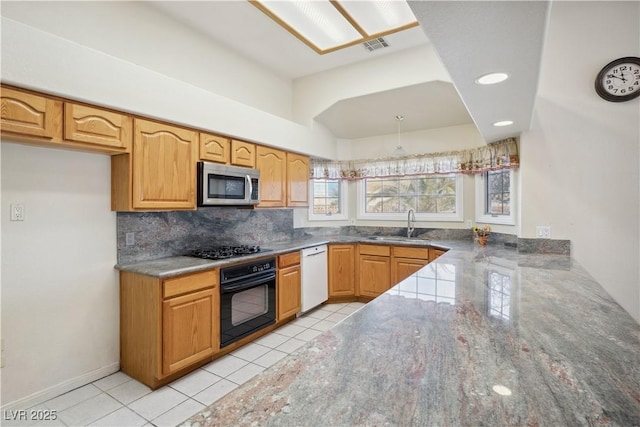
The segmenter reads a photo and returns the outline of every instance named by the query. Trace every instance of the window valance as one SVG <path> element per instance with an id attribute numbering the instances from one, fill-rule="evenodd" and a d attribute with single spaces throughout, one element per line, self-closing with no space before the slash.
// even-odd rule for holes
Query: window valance
<path id="1" fill-rule="evenodd" d="M 383 177 L 455 173 L 470 174 L 482 173 L 489 170 L 493 170 L 519 167 L 519 158 L 516 138 L 508 138 L 479 147 L 465 150 L 414 155 L 398 158 L 369 159 L 341 161 L 332 161 L 317 159 L 311 159 L 311 179 L 341 179 L 354 180 L 373 177 Z"/>

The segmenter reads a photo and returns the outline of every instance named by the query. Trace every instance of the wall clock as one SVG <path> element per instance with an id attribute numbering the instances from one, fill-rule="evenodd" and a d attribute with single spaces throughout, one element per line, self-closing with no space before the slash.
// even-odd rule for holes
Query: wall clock
<path id="1" fill-rule="evenodd" d="M 640 57 L 624 57 L 615 60 L 604 66 L 595 79 L 595 89 L 598 95 L 607 101 L 616 102 L 621 102 L 628 101 L 640 96 Z"/>

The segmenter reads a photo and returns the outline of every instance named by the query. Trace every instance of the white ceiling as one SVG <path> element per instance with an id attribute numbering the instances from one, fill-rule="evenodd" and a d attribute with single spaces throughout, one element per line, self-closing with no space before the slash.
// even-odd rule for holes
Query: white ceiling
<path id="1" fill-rule="evenodd" d="M 549 4 L 544 1 L 408 1 L 421 26 L 385 37 L 391 47 L 371 52 L 359 45 L 324 55 L 318 55 L 245 0 L 228 1 L 189 1 L 149 2 L 174 18 L 283 76 L 291 79 L 390 54 L 412 47 L 432 43 L 454 83 L 434 82 L 343 100 L 335 104 L 316 117 L 339 138 L 350 139 L 397 133 L 397 123 L 394 118 L 399 113 L 406 117 L 402 124 L 402 131 L 421 130 L 474 122 L 487 142 L 517 135 L 528 128 L 532 116 Z M 485 87 L 474 84 L 474 78 L 491 71 L 506 71 L 512 77 L 500 85 Z M 492 127 L 493 122 L 507 119 L 514 120 L 514 125 L 503 128 Z"/>

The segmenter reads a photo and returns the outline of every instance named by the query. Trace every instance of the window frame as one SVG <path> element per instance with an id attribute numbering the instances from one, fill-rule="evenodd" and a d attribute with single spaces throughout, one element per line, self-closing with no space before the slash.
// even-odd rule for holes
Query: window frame
<path id="1" fill-rule="evenodd" d="M 476 200 L 475 206 L 476 216 L 476 222 L 503 225 L 516 225 L 517 192 L 516 191 L 518 178 L 516 169 L 507 169 L 510 174 L 510 184 L 509 188 L 510 198 L 510 213 L 507 215 L 491 214 L 487 213 L 487 182 L 487 171 L 475 176 L 475 190 Z"/>
<path id="2" fill-rule="evenodd" d="M 433 213 L 415 212 L 416 221 L 447 222 L 463 222 L 464 218 L 463 213 L 463 176 L 460 174 L 443 174 L 438 177 L 453 176 L 456 180 L 456 197 L 455 208 L 456 212 L 451 214 L 441 213 Z M 365 178 L 358 181 L 357 194 L 357 219 L 368 220 L 398 220 L 407 221 L 407 211 L 394 213 L 374 213 L 366 212 Z M 414 176 L 396 177 L 376 177 L 371 179 L 394 179 L 419 178 L 432 175 L 412 175 Z"/>
<path id="3" fill-rule="evenodd" d="M 345 221 L 349 219 L 348 204 L 348 184 L 346 180 L 330 179 L 309 179 L 309 197 L 308 220 L 311 221 Z M 314 181 L 338 181 L 340 194 L 339 197 L 339 202 L 341 209 L 341 213 L 337 214 L 318 214 L 314 213 Z"/>

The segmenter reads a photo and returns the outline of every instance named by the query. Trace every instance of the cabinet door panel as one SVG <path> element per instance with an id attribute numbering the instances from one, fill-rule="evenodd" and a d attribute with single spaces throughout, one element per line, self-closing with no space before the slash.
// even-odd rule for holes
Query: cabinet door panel
<path id="1" fill-rule="evenodd" d="M 393 277 L 392 284 L 394 285 L 408 277 L 412 274 L 419 270 L 428 263 L 428 260 L 413 259 L 399 258 L 394 258 L 393 263 Z"/>
<path id="2" fill-rule="evenodd" d="M 267 147 L 259 146 L 257 148 L 256 168 L 260 170 L 260 202 L 258 207 L 284 207 L 286 199 L 286 185 L 285 181 L 286 177 L 286 152 Z"/>
<path id="3" fill-rule="evenodd" d="M 328 258 L 329 274 L 329 297 L 346 296 L 355 296 L 355 245 L 330 245 Z"/>
<path id="4" fill-rule="evenodd" d="M 126 152 L 130 151 L 132 136 L 132 118 L 128 116 L 113 112 L 93 107 L 70 103 L 65 103 L 64 109 L 65 113 L 64 122 L 64 136 L 65 140 L 78 142 L 107 147 L 115 149 L 114 151 Z"/>
<path id="5" fill-rule="evenodd" d="M 135 120 L 135 137 L 133 159 L 133 208 L 154 209 L 195 209 L 195 178 L 197 133 L 186 129 L 143 120 Z"/>
<path id="6" fill-rule="evenodd" d="M 256 147 L 254 144 L 242 141 L 236 140 L 231 140 L 231 163 L 232 165 L 249 167 L 254 169 L 256 166 Z"/>
<path id="7" fill-rule="evenodd" d="M 299 312 L 301 307 L 301 270 L 299 265 L 282 269 L 278 273 L 277 296 L 278 308 L 277 306 L 278 320 L 280 320 L 292 316 Z"/>
<path id="8" fill-rule="evenodd" d="M 32 136 L 50 139 L 61 139 L 62 106 L 62 102 L 38 95 L 3 87 L 1 90 L 1 124 L 2 132 L 8 132 L 28 136 Z"/>
<path id="9" fill-rule="evenodd" d="M 224 164 L 229 164 L 230 160 L 230 150 L 231 150 L 229 138 L 204 133 L 200 133 L 200 143 L 199 156 L 201 160 L 216 162 Z"/>
<path id="10" fill-rule="evenodd" d="M 390 279 L 390 259 L 386 257 L 367 255 L 360 255 L 359 260 L 359 285 L 360 295 L 374 297 L 376 297 L 388 290 L 391 286 Z"/>
<path id="11" fill-rule="evenodd" d="M 287 152 L 287 206 L 294 206 L 298 207 L 303 206 L 308 206 L 309 170 L 309 157 Z"/>
<path id="12" fill-rule="evenodd" d="M 218 320 L 214 318 L 215 308 L 217 304 L 216 289 L 210 289 L 179 297 L 168 299 L 163 302 L 163 352 L 162 371 L 164 375 L 170 374 L 212 355 L 217 349 L 219 344 L 215 341 L 214 325 Z"/>

